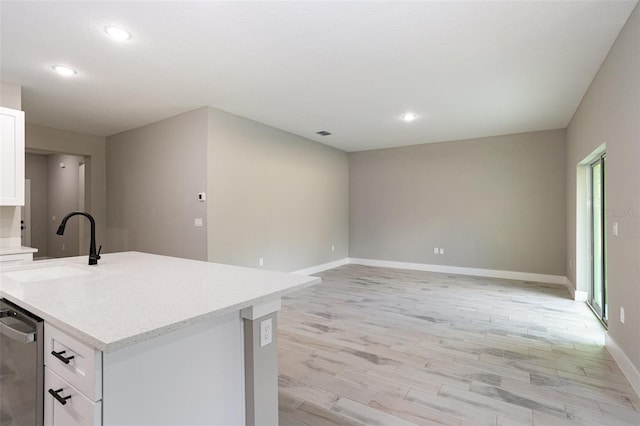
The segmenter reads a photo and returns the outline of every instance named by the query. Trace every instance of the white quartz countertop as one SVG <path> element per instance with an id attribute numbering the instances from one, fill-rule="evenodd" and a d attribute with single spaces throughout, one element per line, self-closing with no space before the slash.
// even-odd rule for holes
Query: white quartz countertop
<path id="1" fill-rule="evenodd" d="M 320 277 L 305 276 L 134 252 L 103 254 L 98 265 L 87 266 L 87 256 L 49 260 L 0 270 L 0 297 L 6 298 L 87 344 L 105 352 L 114 351 L 205 320 L 212 317 L 271 300 L 320 282 Z M 21 278 L 20 271 L 40 268 L 58 271 L 71 271 L 77 275 L 63 278 L 39 278 L 30 271 L 29 280 Z"/>
<path id="2" fill-rule="evenodd" d="M 19 254 L 36 253 L 39 249 L 24 246 L 2 247 L 0 245 L 0 256 L 2 255 Z"/>

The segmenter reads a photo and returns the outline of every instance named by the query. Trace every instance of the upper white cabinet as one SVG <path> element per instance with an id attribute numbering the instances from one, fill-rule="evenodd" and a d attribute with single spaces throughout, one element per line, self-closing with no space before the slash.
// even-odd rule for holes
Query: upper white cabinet
<path id="1" fill-rule="evenodd" d="M 0 107 L 0 206 L 20 206 L 24 205 L 25 164 L 25 123 L 23 111 Z"/>

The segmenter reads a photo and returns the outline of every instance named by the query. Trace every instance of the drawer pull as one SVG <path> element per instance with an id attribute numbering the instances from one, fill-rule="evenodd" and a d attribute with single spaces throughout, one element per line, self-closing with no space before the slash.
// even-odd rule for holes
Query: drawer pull
<path id="1" fill-rule="evenodd" d="M 58 352 L 52 351 L 51 354 L 61 361 L 66 364 L 69 364 L 70 359 L 74 359 L 74 357 L 73 355 L 68 357 L 63 356 L 63 353 L 64 355 L 66 351 L 62 351 Z"/>
<path id="2" fill-rule="evenodd" d="M 71 395 L 65 397 L 61 397 L 59 394 L 63 389 L 61 388 L 57 390 L 54 391 L 51 387 L 48 391 L 48 393 L 52 395 L 55 399 L 63 405 L 67 405 L 67 400 L 71 398 Z"/>

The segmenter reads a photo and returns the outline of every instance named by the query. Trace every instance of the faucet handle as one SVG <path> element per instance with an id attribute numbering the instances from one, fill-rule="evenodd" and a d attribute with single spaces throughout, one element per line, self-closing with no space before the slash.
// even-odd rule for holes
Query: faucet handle
<path id="1" fill-rule="evenodd" d="M 102 245 L 100 245 L 97 252 L 96 257 L 96 259 L 100 259 L 101 258 L 100 254 L 102 247 Z"/>

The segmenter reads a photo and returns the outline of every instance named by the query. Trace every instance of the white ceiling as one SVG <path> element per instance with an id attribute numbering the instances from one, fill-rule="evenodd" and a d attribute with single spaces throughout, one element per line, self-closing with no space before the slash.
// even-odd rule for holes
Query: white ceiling
<path id="1" fill-rule="evenodd" d="M 360 1 L 344 2 L 133 2 L 15 2 L 0 1 L 1 46 L 1 80 L 23 85 L 23 105 L 28 122 L 106 136 L 208 105 L 348 151 L 352 151 L 566 127 L 585 92 L 637 1 L 377 2 Z M 103 28 L 109 24 L 119 24 L 133 33 L 133 39 L 122 44 L 105 38 Z M 79 71 L 75 77 L 61 78 L 50 69 L 53 64 L 68 64 Z M 408 110 L 420 116 L 412 124 L 401 121 L 399 117 Z M 334 133 L 326 138 L 314 134 L 321 129 Z"/>

